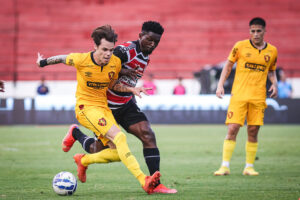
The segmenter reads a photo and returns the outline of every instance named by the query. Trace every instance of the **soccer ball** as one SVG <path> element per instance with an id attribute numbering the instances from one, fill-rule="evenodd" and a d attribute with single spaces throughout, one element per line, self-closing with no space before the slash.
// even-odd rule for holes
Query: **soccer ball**
<path id="1" fill-rule="evenodd" d="M 54 192 L 58 194 L 59 195 L 71 195 L 76 191 L 77 185 L 77 180 L 73 174 L 69 172 L 61 172 L 57 174 L 56 174 L 54 178 L 53 177 L 52 185 Z"/>

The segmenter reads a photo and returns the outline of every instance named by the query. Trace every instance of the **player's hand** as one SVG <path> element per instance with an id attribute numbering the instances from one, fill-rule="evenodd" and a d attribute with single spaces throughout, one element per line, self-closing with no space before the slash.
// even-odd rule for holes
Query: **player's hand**
<path id="1" fill-rule="evenodd" d="M 150 95 L 146 92 L 149 90 L 152 90 L 152 88 L 137 87 L 133 88 L 132 89 L 132 93 L 137 96 L 141 98 L 142 98 L 141 93 L 143 93 L 147 95 Z"/>
<path id="2" fill-rule="evenodd" d="M 5 92 L 4 83 L 4 81 L 0 80 L 0 92 Z"/>
<path id="3" fill-rule="evenodd" d="M 271 99 L 272 98 L 276 98 L 278 93 L 278 90 L 276 85 L 272 84 L 269 89 L 268 91 L 273 93 L 270 94 Z"/>
<path id="4" fill-rule="evenodd" d="M 216 91 L 216 95 L 217 97 L 222 99 L 224 95 L 224 87 L 222 86 L 218 86 Z"/>
<path id="5" fill-rule="evenodd" d="M 40 65 L 40 61 L 44 59 L 43 56 L 44 55 L 41 55 L 38 51 L 37 56 L 38 56 L 36 62 L 36 63 L 40 68 L 41 66 Z"/>
<path id="6" fill-rule="evenodd" d="M 123 75 L 126 75 L 132 78 L 132 79 L 136 79 L 138 75 L 142 76 L 142 72 L 138 71 L 138 67 L 137 67 L 133 69 L 121 69 L 121 72 L 119 72 Z"/>

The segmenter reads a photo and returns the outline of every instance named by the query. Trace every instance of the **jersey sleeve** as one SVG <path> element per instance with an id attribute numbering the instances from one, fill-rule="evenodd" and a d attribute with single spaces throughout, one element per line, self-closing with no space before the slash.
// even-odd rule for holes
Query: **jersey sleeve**
<path id="1" fill-rule="evenodd" d="M 66 61 L 66 65 L 68 65 L 76 67 L 76 68 L 81 64 L 82 60 L 82 54 L 80 53 L 71 53 L 67 56 Z"/>
<path id="2" fill-rule="evenodd" d="M 120 46 L 117 46 L 114 50 L 113 54 L 119 58 L 120 58 L 122 64 L 128 62 L 128 59 L 129 57 L 127 53 L 128 53 L 128 47 L 123 46 L 119 45 Z"/>
<path id="3" fill-rule="evenodd" d="M 238 60 L 239 56 L 240 46 L 239 44 L 241 43 L 237 42 L 232 49 L 228 57 L 228 60 L 234 63 Z"/>
<path id="4" fill-rule="evenodd" d="M 114 75 L 113 79 L 116 80 L 119 78 L 119 74 L 121 70 L 122 67 L 121 60 L 119 57 L 116 57 L 116 68 L 117 66 L 116 73 Z"/>
<path id="5" fill-rule="evenodd" d="M 274 55 L 274 59 L 271 65 L 270 66 L 269 71 L 275 71 L 277 66 L 277 57 L 278 53 L 276 48 L 275 47 Z"/>

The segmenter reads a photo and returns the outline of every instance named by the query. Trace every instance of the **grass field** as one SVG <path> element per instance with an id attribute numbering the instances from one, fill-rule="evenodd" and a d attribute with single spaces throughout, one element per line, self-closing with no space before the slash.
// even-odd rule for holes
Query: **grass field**
<path id="1" fill-rule="evenodd" d="M 72 150 L 67 153 L 61 151 L 61 141 L 69 126 L 0 126 L 0 199 L 116 199 L 120 200 L 153 199 L 187 200 L 210 199 L 238 199 L 297 200 L 300 196 L 300 126 L 284 126 L 266 125 L 261 128 L 259 138 L 259 149 L 257 155 L 259 159 L 255 163 L 256 170 L 260 172 L 260 176 L 254 177 L 247 177 L 242 175 L 245 158 L 245 151 L 246 131 L 243 127 L 239 134 L 236 147 L 231 164 L 231 176 L 216 177 L 211 174 L 220 166 L 223 141 L 227 128 L 223 125 L 157 125 L 152 127 L 155 131 L 161 155 L 161 164 L 162 182 L 168 186 L 176 188 L 179 192 L 174 195 L 147 195 L 140 187 L 135 179 L 121 163 L 103 164 L 95 164 L 90 166 L 87 172 L 87 183 L 79 183 L 76 193 L 70 197 L 61 197 L 52 192 L 52 179 L 57 172 L 68 171 L 76 175 L 76 168 L 72 156 L 76 153 L 83 152 L 79 143 L 75 144 Z M 139 162 L 144 172 L 148 173 L 142 153 L 142 147 L 139 141 L 132 136 L 128 135 L 129 146 Z"/>

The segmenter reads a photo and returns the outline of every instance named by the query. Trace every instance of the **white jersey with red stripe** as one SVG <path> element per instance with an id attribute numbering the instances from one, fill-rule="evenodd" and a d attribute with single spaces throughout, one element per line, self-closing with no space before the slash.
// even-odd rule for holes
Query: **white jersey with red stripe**
<path id="1" fill-rule="evenodd" d="M 120 58 L 122 63 L 122 68 L 129 69 L 136 69 L 143 74 L 146 68 L 149 63 L 149 56 L 144 56 L 140 48 L 140 45 L 138 40 L 136 41 L 130 41 L 116 47 L 114 51 L 114 55 Z M 125 104 L 133 98 L 133 94 L 131 93 L 119 92 L 112 90 L 109 89 L 107 92 L 108 105 L 111 110 L 119 108 L 123 105 Z M 139 79 L 143 76 L 142 75 L 138 75 L 136 79 L 132 79 L 131 77 L 123 75 L 119 76 L 119 81 L 123 84 L 131 87 L 135 87 L 137 83 L 138 79 Z"/>

